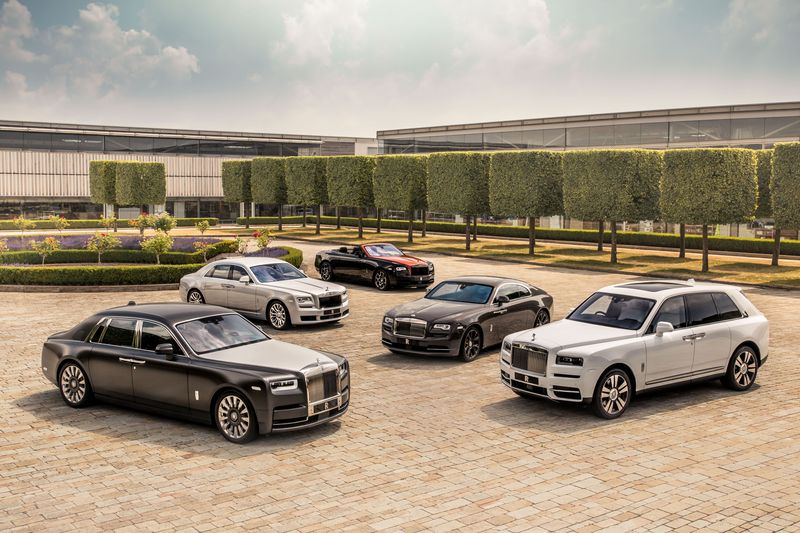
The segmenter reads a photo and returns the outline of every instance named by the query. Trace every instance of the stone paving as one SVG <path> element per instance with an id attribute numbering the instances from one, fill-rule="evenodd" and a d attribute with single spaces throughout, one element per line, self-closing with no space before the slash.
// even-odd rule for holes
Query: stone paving
<path id="1" fill-rule="evenodd" d="M 47 335 L 65 329 L 94 311 L 129 301 L 175 301 L 178 292 L 29 294 L 4 293 L 0 319 L 0 531 L 213 530 L 507 531 L 800 531 L 800 385 L 796 330 L 800 293 L 749 289 L 748 295 L 771 320 L 772 354 L 751 392 L 736 395 L 715 382 L 669 390 L 639 398 L 619 421 L 607 422 L 593 417 L 587 408 L 520 399 L 499 383 L 496 348 L 469 364 L 447 359 L 397 356 L 383 350 L 378 339 L 383 310 L 422 295 L 420 291 L 381 292 L 352 285 L 352 316 L 340 325 L 276 334 L 281 339 L 349 355 L 354 391 L 350 411 L 339 421 L 303 432 L 263 437 L 244 447 L 228 443 L 212 428 L 100 404 L 81 410 L 68 409 L 39 369 L 41 344 Z M 630 279 L 623 276 L 435 256 L 438 279 L 473 272 L 523 278 L 548 290 L 556 299 L 556 319 L 597 287 Z M 304 250 L 308 267 L 319 244 L 289 243 Z"/>

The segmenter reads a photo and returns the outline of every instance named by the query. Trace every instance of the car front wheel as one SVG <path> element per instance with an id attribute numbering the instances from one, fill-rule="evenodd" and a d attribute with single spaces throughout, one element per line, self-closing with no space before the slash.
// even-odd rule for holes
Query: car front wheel
<path id="1" fill-rule="evenodd" d="M 280 330 L 287 329 L 291 323 L 289 312 L 285 305 L 279 301 L 274 301 L 269 304 L 267 311 L 267 317 L 268 321 L 273 328 Z"/>
<path id="2" fill-rule="evenodd" d="M 373 285 L 379 290 L 384 291 L 389 289 L 389 279 L 387 273 L 383 270 L 377 270 L 373 276 Z"/>
<path id="3" fill-rule="evenodd" d="M 594 394 L 592 404 L 593 411 L 598 417 L 606 419 L 614 419 L 620 417 L 627 408 L 630 403 L 632 395 L 632 387 L 630 378 L 626 372 L 620 369 L 611 369 L 604 374 L 597 384 Z"/>
<path id="4" fill-rule="evenodd" d="M 92 401 L 92 390 L 89 381 L 82 368 L 77 363 L 69 362 L 62 367 L 59 376 L 59 387 L 62 398 L 67 405 L 74 408 L 78 408 L 83 407 Z"/>
<path id="5" fill-rule="evenodd" d="M 227 440 L 239 444 L 249 442 L 255 438 L 257 431 L 257 422 L 254 414 L 245 398 L 237 392 L 229 391 L 222 394 L 216 402 L 214 410 L 214 418 L 218 429 Z"/>
<path id="6" fill-rule="evenodd" d="M 550 316 L 548 311 L 544 309 L 540 309 L 537 314 L 534 321 L 534 328 L 550 323 Z"/>
<path id="7" fill-rule="evenodd" d="M 197 289 L 193 289 L 188 292 L 187 297 L 187 303 L 193 303 L 204 304 L 205 302 L 204 298 L 201 292 Z"/>
<path id="8" fill-rule="evenodd" d="M 722 380 L 724 385 L 729 388 L 736 391 L 744 391 L 749 389 L 755 381 L 758 371 L 758 360 L 752 348 L 748 346 L 742 346 L 735 351 L 730 360 L 726 374 Z"/>
<path id="9" fill-rule="evenodd" d="M 460 353 L 460 358 L 466 362 L 473 361 L 479 355 L 482 345 L 482 336 L 480 330 L 476 327 L 471 327 L 466 330 L 462 338 Z"/>
<path id="10" fill-rule="evenodd" d="M 319 269 L 320 277 L 323 281 L 330 281 L 334 279 L 333 271 L 331 263 L 327 261 L 323 261 L 320 265 Z"/>

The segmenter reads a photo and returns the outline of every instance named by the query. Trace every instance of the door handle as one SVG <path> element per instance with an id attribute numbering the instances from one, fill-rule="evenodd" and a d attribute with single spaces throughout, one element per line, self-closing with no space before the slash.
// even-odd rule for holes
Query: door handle
<path id="1" fill-rule="evenodd" d="M 494 311 L 493 315 L 494 314 L 497 315 L 501 315 L 507 313 L 508 311 L 507 309 L 503 309 L 503 310 Z"/>
<path id="2" fill-rule="evenodd" d="M 684 336 L 681 338 L 685 341 L 690 341 L 694 340 L 696 336 L 694 335 L 686 335 L 688 336 Z"/>
<path id="3" fill-rule="evenodd" d="M 143 365 L 147 362 L 143 360 L 140 360 L 130 359 L 130 362 L 134 364 Z"/>
<path id="4" fill-rule="evenodd" d="M 124 362 L 131 363 L 133 362 L 133 360 L 128 358 L 124 358 L 120 357 L 119 360 L 120 362 Z"/>
<path id="5" fill-rule="evenodd" d="M 706 333 L 699 333 L 694 335 L 694 339 L 701 339 L 705 337 Z"/>
<path id="6" fill-rule="evenodd" d="M 225 288 L 234 288 L 235 286 L 236 285 L 228 284 L 222 284 L 222 287 Z"/>

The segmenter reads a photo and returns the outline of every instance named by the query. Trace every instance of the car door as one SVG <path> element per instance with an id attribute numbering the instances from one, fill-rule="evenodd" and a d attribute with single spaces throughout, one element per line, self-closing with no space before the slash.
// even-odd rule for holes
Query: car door
<path id="1" fill-rule="evenodd" d="M 498 290 L 495 299 L 501 296 L 505 296 L 509 298 L 509 302 L 502 305 L 499 309 L 500 318 L 497 322 L 497 333 L 499 340 L 505 337 L 506 335 L 532 327 L 535 311 L 531 311 L 532 303 L 530 299 L 531 294 L 529 289 L 522 285 L 515 283 L 502 285 Z"/>
<path id="2" fill-rule="evenodd" d="M 328 259 L 332 265 L 334 274 L 340 277 L 349 277 L 352 275 L 350 271 L 351 267 L 350 261 L 352 256 L 348 247 L 342 247 L 337 250 L 331 251 L 329 254 Z"/>
<path id="3" fill-rule="evenodd" d="M 667 299 L 661 304 L 649 326 L 647 333 L 643 336 L 646 352 L 645 379 L 647 386 L 656 386 L 674 381 L 687 380 L 691 377 L 694 354 L 694 347 L 692 339 L 693 331 L 689 326 L 686 306 L 686 302 L 683 296 L 676 296 Z M 658 322 L 667 322 L 673 325 L 674 331 L 656 335 L 655 330 Z"/>
<path id="4" fill-rule="evenodd" d="M 148 406 L 162 408 L 183 413 L 188 412 L 189 406 L 188 380 L 189 360 L 182 348 L 175 340 L 165 325 L 144 319 L 139 326 L 139 346 L 134 355 L 132 366 L 133 395 L 136 402 Z M 166 343 L 171 344 L 173 348 L 174 360 L 168 360 L 165 355 L 155 353 L 156 346 Z"/>
<path id="5" fill-rule="evenodd" d="M 350 276 L 356 279 L 369 281 L 371 280 L 375 262 L 367 257 L 363 250 L 358 246 L 353 248 L 353 252 L 348 261 L 348 270 Z"/>
<path id="6" fill-rule="evenodd" d="M 230 282 L 227 291 L 227 307 L 238 310 L 252 312 L 256 311 L 256 288 L 253 282 L 253 277 L 244 267 L 236 265 L 232 265 L 230 269 Z M 239 281 L 242 276 L 247 276 L 251 278 L 251 282 L 246 284 Z"/>
<path id="7" fill-rule="evenodd" d="M 206 303 L 214 305 L 227 306 L 227 292 L 231 283 L 229 278 L 231 266 L 230 264 L 219 264 L 210 269 L 203 278 L 203 295 Z"/>
<path id="8" fill-rule="evenodd" d="M 719 374 L 725 371 L 728 359 L 732 352 L 731 343 L 730 323 L 724 319 L 717 308 L 715 300 L 719 301 L 721 306 L 729 317 L 731 310 L 724 300 L 723 296 L 730 300 L 726 295 L 720 294 L 715 298 L 716 294 L 708 293 L 695 293 L 686 295 L 687 306 L 693 335 L 694 353 L 694 359 L 692 371 L 695 377 L 703 377 L 703 375 Z M 731 302 L 734 310 L 738 313 L 738 308 Z"/>
<path id="9" fill-rule="evenodd" d="M 132 318 L 114 317 L 105 321 L 104 327 L 98 329 L 92 339 L 92 349 L 89 361 L 89 370 L 92 387 L 96 393 L 126 400 L 133 399 L 132 372 L 132 362 L 135 351 L 135 343 L 137 320 Z"/>

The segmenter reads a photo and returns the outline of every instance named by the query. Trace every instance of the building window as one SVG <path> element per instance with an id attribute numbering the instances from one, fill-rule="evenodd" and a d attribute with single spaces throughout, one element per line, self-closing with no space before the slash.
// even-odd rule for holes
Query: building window
<path id="1" fill-rule="evenodd" d="M 553 129 L 548 129 L 542 130 L 543 142 L 543 147 L 556 148 L 563 148 L 565 145 L 565 139 L 566 137 L 564 128 L 555 128 Z"/>
<path id="2" fill-rule="evenodd" d="M 684 122 L 670 122 L 670 142 L 675 143 L 684 143 L 697 142 L 700 135 L 698 127 L 698 121 L 688 121 Z"/>
<path id="3" fill-rule="evenodd" d="M 642 123 L 640 130 L 640 141 L 642 145 L 655 144 L 667 144 L 669 139 L 668 128 L 668 123 L 664 122 L 665 123 Z"/>
<path id="4" fill-rule="evenodd" d="M 24 135 L 22 132 L 6 131 L 0 131 L 0 148 L 5 149 L 14 149 L 19 150 L 24 148 Z"/>
<path id="5" fill-rule="evenodd" d="M 698 140 L 702 142 L 725 141 L 730 140 L 731 136 L 731 125 L 730 120 L 706 120 L 698 122 Z"/>
<path id="6" fill-rule="evenodd" d="M 541 148 L 544 146 L 543 139 L 543 130 L 523 130 L 522 133 L 522 144 L 529 148 Z"/>
<path id="7" fill-rule="evenodd" d="M 736 140 L 749 139 L 760 139 L 764 137 L 765 127 L 765 119 L 761 118 L 757 118 L 755 119 L 736 119 L 732 120 L 732 138 Z"/>
<path id="8" fill-rule="evenodd" d="M 566 147 L 587 147 L 589 144 L 589 127 L 577 127 L 575 128 L 567 128 L 566 133 Z"/>
<path id="9" fill-rule="evenodd" d="M 617 145 L 638 145 L 641 141 L 641 124 L 623 124 L 614 126 L 614 143 Z"/>
<path id="10" fill-rule="evenodd" d="M 589 128 L 589 146 L 609 146 L 614 144 L 614 126 L 593 126 Z"/>
<path id="11" fill-rule="evenodd" d="M 795 138 L 800 137 L 800 116 L 795 117 L 781 117 L 765 118 L 765 138 L 784 138 L 788 137 Z"/>

